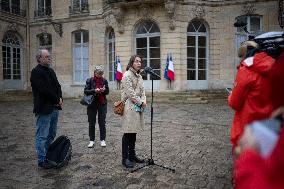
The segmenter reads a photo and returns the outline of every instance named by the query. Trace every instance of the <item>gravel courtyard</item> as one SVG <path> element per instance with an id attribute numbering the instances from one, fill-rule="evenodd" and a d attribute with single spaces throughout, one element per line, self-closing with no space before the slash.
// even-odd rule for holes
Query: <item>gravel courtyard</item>
<path id="1" fill-rule="evenodd" d="M 100 148 L 98 126 L 96 130 L 96 144 L 94 149 L 87 148 L 89 138 L 86 112 L 86 108 L 78 103 L 78 99 L 69 99 L 64 101 L 64 109 L 60 113 L 57 136 L 65 134 L 71 139 L 73 150 L 73 155 L 69 165 L 60 169 L 43 170 L 37 167 L 37 161 L 34 143 L 35 127 L 31 101 L 15 102 L 0 102 L 0 188 L 30 188 L 36 188 L 40 189 L 53 188 L 71 189 L 84 188 L 140 189 L 153 188 L 170 189 L 210 188 L 214 189 L 231 188 L 232 161 L 229 137 L 233 113 L 225 102 L 212 102 L 208 104 L 178 104 L 158 103 L 154 104 L 153 141 L 153 158 L 155 163 L 176 169 L 175 173 L 157 166 L 149 166 L 132 173 L 122 167 L 121 162 L 121 118 L 112 112 L 112 102 L 108 104 L 106 148 Z M 150 158 L 150 103 L 146 113 L 146 126 L 144 131 L 137 136 L 136 150 L 139 157 Z"/>

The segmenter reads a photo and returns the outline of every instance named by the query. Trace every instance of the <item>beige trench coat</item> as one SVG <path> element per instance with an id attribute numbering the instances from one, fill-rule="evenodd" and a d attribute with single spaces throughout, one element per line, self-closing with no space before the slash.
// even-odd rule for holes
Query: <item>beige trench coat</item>
<path id="1" fill-rule="evenodd" d="M 129 70 L 125 72 L 123 76 L 122 83 L 121 100 L 123 100 L 127 99 L 125 105 L 124 113 L 122 117 L 122 132 L 125 133 L 138 133 L 138 132 L 143 130 L 144 124 L 144 119 L 143 112 L 136 112 L 134 108 L 134 105 L 133 100 L 135 100 L 140 104 L 142 104 L 142 102 L 146 103 L 146 98 L 145 93 L 142 76 L 141 75 L 136 73 L 131 67 Z"/>

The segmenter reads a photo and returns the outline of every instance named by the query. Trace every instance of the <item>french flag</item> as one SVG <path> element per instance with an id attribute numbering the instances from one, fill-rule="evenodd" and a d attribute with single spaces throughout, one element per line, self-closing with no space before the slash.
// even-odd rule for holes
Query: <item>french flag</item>
<path id="1" fill-rule="evenodd" d="M 118 56 L 117 61 L 117 68 L 115 76 L 115 80 L 120 81 L 121 81 L 123 76 L 122 67 L 120 62 L 120 58 Z"/>
<path id="2" fill-rule="evenodd" d="M 174 80 L 174 74 L 175 76 L 174 71 L 174 65 L 172 57 L 172 54 L 170 54 L 169 62 L 168 66 L 167 75 L 168 79 L 172 81 Z"/>
<path id="3" fill-rule="evenodd" d="M 168 71 L 169 59 L 169 55 L 167 54 L 166 66 L 165 67 L 164 74 L 164 78 L 168 80 L 169 80 L 168 75 Z"/>

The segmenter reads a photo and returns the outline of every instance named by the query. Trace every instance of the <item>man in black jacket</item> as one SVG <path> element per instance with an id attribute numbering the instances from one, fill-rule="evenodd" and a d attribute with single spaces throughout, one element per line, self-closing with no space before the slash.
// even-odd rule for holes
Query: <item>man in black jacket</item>
<path id="1" fill-rule="evenodd" d="M 54 71 L 50 66 L 51 62 L 51 58 L 49 53 L 47 49 L 43 49 L 38 51 L 36 57 L 38 64 L 32 71 L 30 79 L 33 95 L 33 99 L 34 107 L 33 111 L 36 117 L 36 138 L 35 143 L 38 156 L 38 167 L 49 168 L 53 166 L 46 161 L 46 154 L 49 146 L 54 139 L 56 135 L 59 112 L 62 108 L 63 103 L 62 98 L 62 94 L 61 87 L 57 79 L 56 75 Z"/>

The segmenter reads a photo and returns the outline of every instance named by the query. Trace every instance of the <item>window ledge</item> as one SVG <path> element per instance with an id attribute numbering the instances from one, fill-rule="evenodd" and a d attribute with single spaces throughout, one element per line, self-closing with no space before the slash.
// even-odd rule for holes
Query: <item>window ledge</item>
<path id="1" fill-rule="evenodd" d="M 70 17 L 77 17 L 88 16 L 91 14 L 88 12 L 71 12 L 73 13 L 69 13 Z"/>

